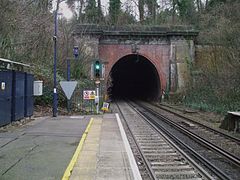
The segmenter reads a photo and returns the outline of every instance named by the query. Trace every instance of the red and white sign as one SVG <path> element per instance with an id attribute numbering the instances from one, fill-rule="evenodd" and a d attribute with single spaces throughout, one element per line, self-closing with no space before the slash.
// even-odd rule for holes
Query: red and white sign
<path id="1" fill-rule="evenodd" d="M 94 100 L 95 98 L 96 93 L 95 90 L 84 90 L 83 93 L 83 99 L 86 100 Z"/>

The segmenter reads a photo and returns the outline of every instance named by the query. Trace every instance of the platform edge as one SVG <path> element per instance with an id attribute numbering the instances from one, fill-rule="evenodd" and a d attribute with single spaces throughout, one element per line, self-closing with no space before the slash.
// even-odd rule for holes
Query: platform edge
<path id="1" fill-rule="evenodd" d="M 84 133 L 83 134 L 81 139 L 71 160 L 68 166 L 65 171 L 64 176 L 63 174 L 62 180 L 69 180 L 70 177 L 75 164 L 77 160 L 82 149 L 83 145 L 88 133 L 91 126 L 93 122 L 93 118 L 91 118 L 90 122 L 89 122 L 87 127 Z"/>
<path id="2" fill-rule="evenodd" d="M 118 124 L 120 131 L 124 144 L 129 160 L 130 166 L 132 170 L 133 176 L 135 180 L 142 180 L 142 178 L 139 171 L 138 167 L 135 160 L 134 156 L 130 147 L 130 145 L 125 132 L 121 121 L 119 116 L 117 112 L 115 115 L 117 119 Z"/>

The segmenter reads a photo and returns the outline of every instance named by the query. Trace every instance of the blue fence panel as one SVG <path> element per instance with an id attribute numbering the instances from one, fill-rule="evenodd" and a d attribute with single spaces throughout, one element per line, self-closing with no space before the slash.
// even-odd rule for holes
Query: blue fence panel
<path id="1" fill-rule="evenodd" d="M 11 114 L 12 96 L 12 80 L 13 76 L 12 71 L 0 71 L 0 126 L 2 126 L 10 123 L 11 121 Z"/>
<path id="2" fill-rule="evenodd" d="M 25 91 L 25 73 L 21 72 L 17 72 L 13 71 L 13 94 L 12 117 L 12 121 L 16 121 L 21 119 L 24 118 L 24 109 Z"/>
<path id="3" fill-rule="evenodd" d="M 29 74 L 25 73 L 25 117 L 29 117 L 33 115 L 33 101 L 34 103 L 33 96 L 33 82 L 34 78 L 32 74 Z"/>

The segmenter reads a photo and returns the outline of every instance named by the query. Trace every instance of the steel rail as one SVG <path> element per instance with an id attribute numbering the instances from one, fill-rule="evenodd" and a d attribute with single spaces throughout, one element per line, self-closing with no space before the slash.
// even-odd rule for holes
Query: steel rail
<path id="1" fill-rule="evenodd" d="M 194 157 L 208 168 L 214 174 L 219 178 L 222 179 L 231 179 L 228 175 L 221 171 L 221 170 L 206 159 L 203 157 L 193 149 L 188 146 L 177 137 L 167 130 L 160 125 L 159 124 L 159 123 L 147 115 L 146 113 L 138 111 L 136 107 L 132 106 L 134 105 L 132 103 L 128 103 L 133 107 L 133 109 L 141 115 L 154 129 L 160 133 L 161 133 L 161 131 L 165 133 L 166 135 L 162 134 L 165 136 L 167 135 L 169 137 L 179 144 L 181 146 L 188 150 Z M 200 167 L 199 166 L 196 162 L 193 161 L 194 165 L 196 165 L 196 167 Z M 178 146 L 177 148 L 181 150 Z M 201 168 L 199 171 L 201 172 Z"/>
<path id="2" fill-rule="evenodd" d="M 170 108 L 172 107 L 166 105 L 162 105 L 162 103 L 160 106 L 155 104 L 149 103 L 152 105 L 163 110 L 173 114 L 179 117 L 189 121 L 205 128 L 213 132 L 217 133 L 230 139 L 236 142 L 236 143 L 240 144 L 240 139 L 227 134 L 220 131 L 207 126 L 196 121 L 193 121 L 195 120 L 189 118 L 177 113 L 163 107 L 161 106 L 164 106 Z M 178 111 L 180 111 L 179 109 Z"/>
<path id="3" fill-rule="evenodd" d="M 124 120 L 127 127 L 130 133 L 132 138 L 133 138 L 135 145 L 136 145 L 142 159 L 146 165 L 148 171 L 151 178 L 155 180 L 157 180 L 157 178 L 155 174 L 152 169 L 150 164 L 142 151 L 133 134 L 133 133 L 130 128 L 128 124 L 126 119 L 125 118 L 123 113 L 117 102 L 115 103 L 121 115 Z"/>
<path id="4" fill-rule="evenodd" d="M 149 111 L 156 116 L 162 119 L 166 122 L 170 124 L 178 129 L 182 132 L 183 132 L 188 136 L 195 139 L 203 145 L 209 148 L 210 148 L 215 151 L 224 156 L 236 165 L 240 167 L 240 159 L 237 157 L 226 151 L 210 142 L 205 139 L 202 138 L 194 133 L 193 133 L 187 129 L 174 122 L 168 118 L 151 109 L 150 108 L 143 105 L 140 106 Z"/>

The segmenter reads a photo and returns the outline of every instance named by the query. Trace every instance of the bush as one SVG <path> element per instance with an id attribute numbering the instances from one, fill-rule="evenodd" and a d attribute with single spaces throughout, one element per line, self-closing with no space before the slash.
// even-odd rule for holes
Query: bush
<path id="1" fill-rule="evenodd" d="M 210 86 L 202 85 L 200 89 L 200 87 L 189 90 L 186 97 L 183 101 L 184 104 L 193 108 L 198 109 L 205 111 L 213 111 L 219 113 L 224 114 L 228 111 L 238 111 L 240 106 L 240 97 L 238 93 L 239 92 L 233 91 L 235 92 L 226 92 L 226 94 L 222 96 L 219 96 L 218 93 L 215 88 Z"/>
<path id="2" fill-rule="evenodd" d="M 53 102 L 53 88 L 51 88 L 48 86 L 43 86 L 43 95 L 41 96 L 36 96 L 35 99 L 35 105 L 48 106 L 52 106 Z M 66 100 L 65 96 L 62 91 L 63 90 L 58 90 L 58 102 L 59 106 L 65 106 L 66 102 Z"/>

